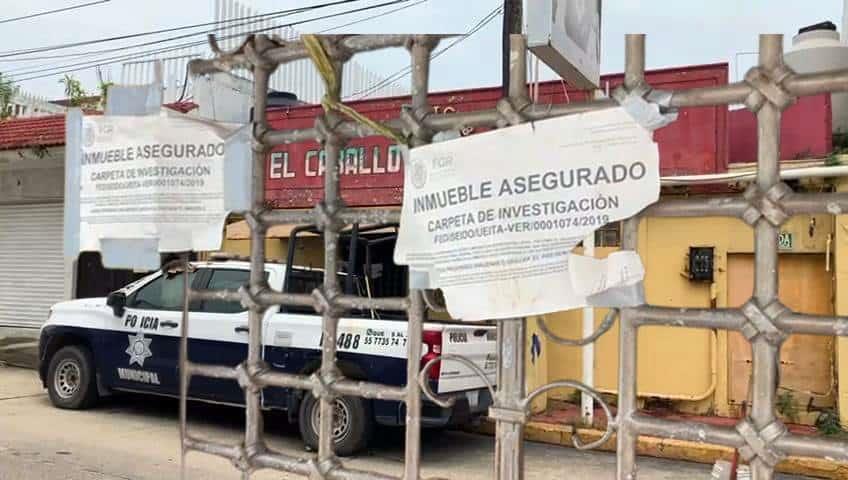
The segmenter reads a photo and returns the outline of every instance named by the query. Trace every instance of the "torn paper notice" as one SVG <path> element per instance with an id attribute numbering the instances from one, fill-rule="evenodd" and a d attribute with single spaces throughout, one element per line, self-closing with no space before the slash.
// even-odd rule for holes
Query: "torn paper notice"
<path id="1" fill-rule="evenodd" d="M 619 251 L 611 253 L 606 259 L 600 259 L 574 254 L 569 255 L 569 271 L 571 282 L 577 294 L 585 297 L 586 306 L 630 306 L 644 304 L 644 295 L 642 285 L 645 271 L 638 253 L 631 251 Z"/>
<path id="2" fill-rule="evenodd" d="M 178 114 L 141 116 L 84 116 L 78 129 L 68 128 L 80 138 L 69 139 L 67 147 L 69 195 L 79 198 L 75 219 L 66 218 L 66 227 L 72 239 L 66 251 L 70 256 L 82 251 L 102 251 L 105 266 L 112 268 L 159 268 L 159 252 L 203 251 L 220 249 L 225 218 L 224 173 L 225 139 L 238 127 L 198 119 Z M 71 116 L 68 122 L 80 120 Z"/>
<path id="3" fill-rule="evenodd" d="M 412 149 L 405 175 L 403 210 L 394 261 L 409 265 L 414 288 L 442 288 L 450 315 L 465 320 L 498 319 L 546 313 L 585 306 L 605 292 L 621 287 L 637 285 L 645 275 L 637 254 L 630 253 L 609 260 L 573 259 L 568 254 L 582 239 L 601 226 L 632 216 L 659 198 L 659 153 L 650 132 L 634 121 L 621 107 L 537 122 Z M 625 306 L 642 302 L 639 294 L 622 304 L 606 306 Z M 569 264 L 576 261 L 582 275 L 574 277 Z"/>

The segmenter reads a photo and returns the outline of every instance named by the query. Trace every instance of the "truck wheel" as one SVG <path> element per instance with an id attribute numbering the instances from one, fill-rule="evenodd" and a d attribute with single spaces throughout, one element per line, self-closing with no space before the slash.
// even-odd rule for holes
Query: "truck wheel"
<path id="1" fill-rule="evenodd" d="M 343 396 L 336 398 L 334 404 L 334 412 L 333 435 L 335 453 L 340 456 L 349 456 L 365 448 L 369 442 L 373 428 L 373 421 L 369 406 L 363 399 L 356 397 Z M 317 450 L 320 425 L 320 402 L 309 392 L 305 396 L 300 405 L 298 420 L 301 436 L 305 444 L 313 450 Z"/>
<path id="2" fill-rule="evenodd" d="M 74 345 L 64 347 L 57 351 L 50 360 L 48 371 L 47 384 L 49 397 L 53 405 L 59 408 L 70 409 L 85 409 L 94 405 L 98 398 L 94 366 L 91 354 L 87 348 Z"/>

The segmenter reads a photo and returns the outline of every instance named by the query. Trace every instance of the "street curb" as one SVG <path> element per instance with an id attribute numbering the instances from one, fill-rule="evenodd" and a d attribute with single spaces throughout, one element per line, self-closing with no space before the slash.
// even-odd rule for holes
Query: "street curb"
<path id="1" fill-rule="evenodd" d="M 0 326 L 0 363 L 26 368 L 36 368 L 38 364 L 38 352 L 39 330 L 26 328 Z"/>
<path id="2" fill-rule="evenodd" d="M 700 443 L 650 437 L 639 437 L 637 444 L 637 454 L 651 457 L 711 464 L 720 459 L 731 460 L 734 450 L 728 447 Z M 784 473 L 831 479 L 848 479 L 848 464 L 832 462 L 822 459 L 802 457 L 789 457 L 777 465 L 776 471 Z M 575 431 L 574 426 L 531 421 L 525 427 L 525 440 L 535 442 L 573 447 L 572 438 Z M 588 428 L 577 428 L 576 430 L 581 440 L 586 443 L 600 439 L 604 432 L 600 430 Z M 486 418 L 476 427 L 472 429 L 475 433 L 494 435 L 494 422 Z M 596 450 L 614 452 L 616 444 L 615 433 L 611 438 Z"/>

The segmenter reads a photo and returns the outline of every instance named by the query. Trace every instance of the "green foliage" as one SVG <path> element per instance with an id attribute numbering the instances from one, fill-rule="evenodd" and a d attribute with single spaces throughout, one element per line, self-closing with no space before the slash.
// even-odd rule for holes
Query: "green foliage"
<path id="1" fill-rule="evenodd" d="M 832 145 L 834 150 L 840 151 L 848 150 L 848 133 L 839 130 L 832 133 Z"/>
<path id="2" fill-rule="evenodd" d="M 776 410 L 782 415 L 792 422 L 798 422 L 798 408 L 795 402 L 793 393 L 790 391 L 785 391 L 777 396 Z"/>
<path id="3" fill-rule="evenodd" d="M 846 433 L 841 424 L 839 414 L 833 409 L 822 410 L 816 420 L 815 425 L 820 432 L 825 435 L 838 435 L 842 436 Z"/>
<path id="4" fill-rule="evenodd" d="M 573 404 L 577 404 L 577 405 L 581 404 L 582 396 L 582 392 L 576 389 L 571 392 L 571 393 L 568 398 L 568 402 Z"/>
<path id="5" fill-rule="evenodd" d="M 116 83 L 109 81 L 103 81 L 101 80 L 98 85 L 100 101 L 100 107 L 105 109 L 108 92 L 108 89 Z"/>
<path id="6" fill-rule="evenodd" d="M 63 78 L 59 80 L 59 83 L 64 85 L 64 91 L 65 95 L 68 100 L 71 107 L 83 107 L 85 103 L 87 95 L 80 81 L 71 75 L 65 74 Z"/>
<path id="7" fill-rule="evenodd" d="M 12 115 L 12 102 L 19 89 L 10 78 L 6 77 L 0 72 L 0 119 L 4 119 Z"/>
<path id="8" fill-rule="evenodd" d="M 838 155 L 836 151 L 834 151 L 825 158 L 824 162 L 825 166 L 837 166 L 841 165 L 842 162 L 840 160 Z"/>

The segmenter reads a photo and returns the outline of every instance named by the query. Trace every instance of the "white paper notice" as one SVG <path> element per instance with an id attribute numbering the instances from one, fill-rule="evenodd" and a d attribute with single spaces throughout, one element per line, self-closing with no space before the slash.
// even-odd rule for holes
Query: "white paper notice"
<path id="1" fill-rule="evenodd" d="M 220 249 L 226 212 L 224 208 L 224 139 L 235 130 L 235 126 L 218 124 L 181 115 L 152 115 L 148 116 L 98 116 L 84 117 L 82 125 L 82 153 L 79 166 L 80 210 L 79 251 L 98 251 L 109 242 L 117 241 L 129 246 L 134 241 L 153 246 L 154 252 L 202 251 Z"/>
<path id="2" fill-rule="evenodd" d="M 632 119 L 621 107 L 569 116 L 512 127 L 412 149 L 406 170 L 401 226 L 394 257 L 396 263 L 409 265 L 414 288 L 442 288 L 450 315 L 468 321 L 526 316 L 581 307 L 605 291 L 640 282 L 645 274 L 637 254 L 627 251 L 610 259 L 581 262 L 579 271 L 588 272 L 585 279 L 573 278 L 569 263 L 570 252 L 582 239 L 601 226 L 632 216 L 658 199 L 660 186 L 658 151 L 651 134 Z"/>

